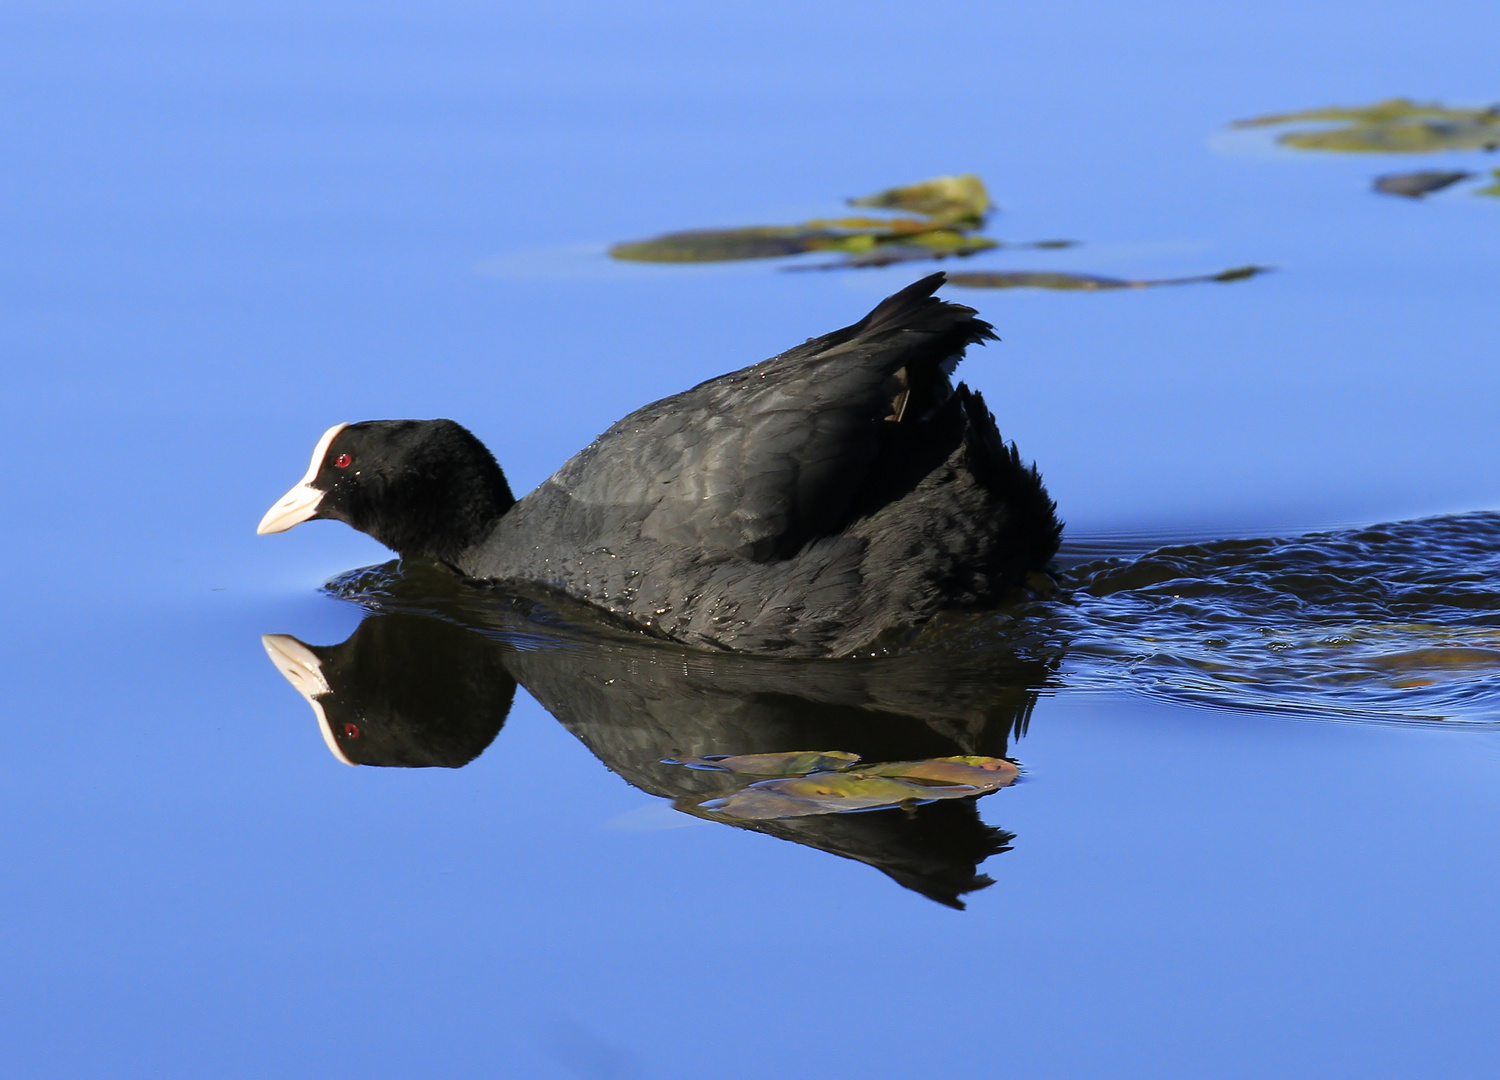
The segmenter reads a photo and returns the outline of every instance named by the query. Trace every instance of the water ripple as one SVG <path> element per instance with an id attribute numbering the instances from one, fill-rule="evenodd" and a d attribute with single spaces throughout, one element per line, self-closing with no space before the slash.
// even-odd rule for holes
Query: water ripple
<path id="1" fill-rule="evenodd" d="M 1500 722 L 1500 513 L 1476 513 L 1282 538 L 1222 541 L 1164 547 L 1142 555 L 1099 558 L 1067 569 L 1061 598 L 1028 606 L 1009 630 L 1031 623 L 1022 636 L 1066 652 L 1060 681 L 1076 689 L 1130 688 L 1161 696 L 1221 707 L 1287 710 L 1347 719 L 1479 723 Z"/>

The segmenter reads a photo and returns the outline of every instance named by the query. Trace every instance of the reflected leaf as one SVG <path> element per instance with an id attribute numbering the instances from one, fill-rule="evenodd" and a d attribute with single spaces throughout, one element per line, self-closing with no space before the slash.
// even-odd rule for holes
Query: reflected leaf
<path id="1" fill-rule="evenodd" d="M 945 799 L 967 798 L 981 794 L 981 789 L 967 784 L 939 785 L 857 772 L 828 772 L 802 777 L 761 781 L 725 797 L 705 800 L 696 804 L 696 808 L 716 815 L 745 820 L 777 819 L 893 808 Z"/>
<path id="2" fill-rule="evenodd" d="M 947 280 L 950 285 L 975 288 L 1039 288 L 1070 291 L 1096 291 L 1141 288 L 1209 282 L 1228 282 L 1244 280 L 1269 271 L 1270 267 L 1244 266 L 1226 270 L 1215 274 L 1161 279 L 1125 279 L 1094 275 L 1045 271 L 993 271 L 948 273 Z"/>
<path id="3" fill-rule="evenodd" d="M 1468 171 L 1423 170 L 1414 172 L 1382 175 L 1376 178 L 1373 185 L 1375 190 L 1382 193 L 1418 199 L 1476 175 Z"/>
<path id="4" fill-rule="evenodd" d="M 1483 187 L 1475 189 L 1472 193 L 1476 195 L 1491 196 L 1500 197 L 1500 169 L 1492 169 L 1493 182 Z"/>
<path id="5" fill-rule="evenodd" d="M 918 805 L 937 800 L 977 797 L 1011 784 L 1018 776 L 1018 767 L 1003 758 L 974 755 L 881 763 L 856 766 L 857 755 L 840 752 L 743 755 L 669 759 L 663 763 L 768 777 L 729 794 L 696 801 L 679 801 L 682 809 L 742 820 L 770 820 Z"/>
<path id="6" fill-rule="evenodd" d="M 976 756 L 961 756 L 920 761 L 898 762 L 862 767 L 858 771 L 863 775 L 896 777 L 947 784 L 968 785 L 978 790 L 991 791 L 1007 786 L 1015 780 L 1019 770 L 1012 762 L 999 758 Z"/>
<path id="7" fill-rule="evenodd" d="M 738 774 L 785 777 L 800 776 L 819 771 L 836 771 L 846 768 L 859 760 L 858 755 L 839 751 L 823 752 L 781 753 L 734 755 L 715 755 L 695 758 L 663 759 L 664 764 L 682 765 L 689 768 L 730 772 Z"/>
<path id="8" fill-rule="evenodd" d="M 1233 126 L 1243 128 L 1310 122 L 1330 123 L 1336 126 L 1286 132 L 1277 137 L 1279 143 L 1297 148 L 1338 152 L 1415 153 L 1482 148 L 1490 151 L 1500 147 L 1500 108 L 1450 108 L 1437 103 L 1419 104 L 1403 98 L 1393 98 L 1367 106 L 1321 108 L 1263 116 L 1235 122 Z"/>
<path id="9" fill-rule="evenodd" d="M 849 204 L 853 206 L 907 211 L 921 214 L 935 221 L 979 227 L 993 205 L 983 182 L 977 175 L 963 174 L 955 176 L 943 176 L 912 184 L 890 188 L 871 195 L 848 199 Z"/>

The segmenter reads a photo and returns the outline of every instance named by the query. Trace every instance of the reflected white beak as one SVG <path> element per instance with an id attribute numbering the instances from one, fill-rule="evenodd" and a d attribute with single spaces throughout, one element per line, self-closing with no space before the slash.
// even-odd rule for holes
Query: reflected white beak
<path id="1" fill-rule="evenodd" d="M 269 657 L 277 669 L 307 701 L 315 713 L 323 739 L 329 750 L 338 760 L 347 765 L 356 765 L 340 749 L 334 736 L 319 697 L 330 692 L 330 688 L 321 671 L 321 662 L 315 654 L 297 639 L 288 635 L 271 634 L 262 636 L 262 642 Z"/>
<path id="2" fill-rule="evenodd" d="M 262 642 L 272 662 L 280 672 L 304 698 L 310 699 L 330 692 L 330 687 L 321 672 L 321 660 L 299 640 L 288 635 L 272 634 L 262 636 Z"/>
<path id="3" fill-rule="evenodd" d="M 312 486 L 312 481 L 316 478 L 333 440 L 349 423 L 341 423 L 329 428 L 322 436 L 315 447 L 309 468 L 304 477 L 263 516 L 257 528 L 258 535 L 282 532 L 314 516 L 326 492 Z"/>

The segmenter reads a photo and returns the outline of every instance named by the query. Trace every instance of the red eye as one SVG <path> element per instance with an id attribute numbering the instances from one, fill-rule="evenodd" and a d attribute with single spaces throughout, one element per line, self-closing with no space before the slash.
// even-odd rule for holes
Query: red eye
<path id="1" fill-rule="evenodd" d="M 354 723 L 346 723 L 343 728 L 343 732 L 346 737 L 352 739 L 356 739 L 360 737 L 360 730 Z"/>
<path id="2" fill-rule="evenodd" d="M 352 459 L 350 455 L 346 453 L 341 453 L 335 460 L 334 465 L 340 469 L 347 469 L 352 463 Z"/>

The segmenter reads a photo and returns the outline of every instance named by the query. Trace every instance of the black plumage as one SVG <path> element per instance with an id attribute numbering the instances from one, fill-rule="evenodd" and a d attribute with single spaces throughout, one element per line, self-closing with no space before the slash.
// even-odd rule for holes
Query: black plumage
<path id="1" fill-rule="evenodd" d="M 620 420 L 528 496 L 515 503 L 498 465 L 473 436 L 452 421 L 376 421 L 338 430 L 305 483 L 325 493 L 312 516 L 343 519 L 408 557 L 437 557 L 472 579 L 543 586 L 587 601 L 637 626 L 691 645 L 790 655 L 849 655 L 869 648 L 888 632 L 923 622 L 943 609 L 983 609 L 1001 603 L 1053 558 L 1062 530 L 1039 476 L 1000 435 L 980 395 L 949 379 L 968 346 L 993 338 L 992 328 L 970 308 L 936 299 L 944 275 L 935 273 L 885 300 L 858 323 L 642 408 Z"/>

